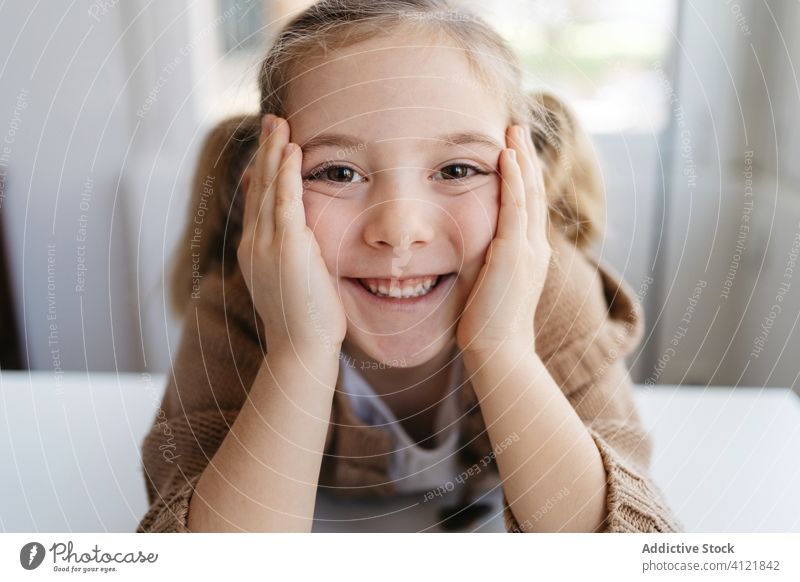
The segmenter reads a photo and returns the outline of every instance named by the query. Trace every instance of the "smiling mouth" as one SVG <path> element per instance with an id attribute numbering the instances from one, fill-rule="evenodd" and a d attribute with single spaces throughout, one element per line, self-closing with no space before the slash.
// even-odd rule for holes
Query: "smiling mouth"
<path id="1" fill-rule="evenodd" d="M 366 291 L 377 297 L 400 299 L 411 299 L 424 296 L 428 294 L 436 288 L 442 280 L 453 273 L 447 273 L 439 275 L 431 275 L 409 278 L 355 278 L 353 280 L 358 282 Z"/>

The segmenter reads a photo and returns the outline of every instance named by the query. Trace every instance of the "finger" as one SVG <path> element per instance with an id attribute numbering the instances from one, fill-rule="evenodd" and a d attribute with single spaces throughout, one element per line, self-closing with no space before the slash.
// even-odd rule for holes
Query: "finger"
<path id="1" fill-rule="evenodd" d="M 542 163 L 536 151 L 530 130 L 525 127 L 525 143 L 528 154 L 525 159 L 530 178 L 526 181 L 529 186 L 526 205 L 528 209 L 529 220 L 528 233 L 529 240 L 533 241 L 535 235 L 543 233 L 549 239 L 549 213 L 547 193 L 545 187 Z"/>
<path id="2" fill-rule="evenodd" d="M 532 144 L 529 130 L 521 125 L 515 125 L 511 131 L 511 142 L 518 155 L 520 170 L 524 184 L 527 216 L 527 230 L 526 235 L 529 240 L 533 240 L 536 232 L 542 227 L 540 218 L 541 212 L 539 208 L 544 192 L 540 185 L 541 180 L 540 169 L 534 158 L 534 153 L 531 149 Z"/>
<path id="3" fill-rule="evenodd" d="M 298 144 L 288 143 L 283 151 L 283 156 L 276 180 L 275 193 L 275 207 L 274 211 L 275 221 L 275 236 L 282 240 L 287 234 L 303 232 L 306 226 L 305 217 L 302 200 L 303 188 L 301 174 L 302 154 Z"/>
<path id="4" fill-rule="evenodd" d="M 514 149 L 508 148 L 503 150 L 500 161 L 501 177 L 501 197 L 496 238 L 508 240 L 521 240 L 526 234 L 526 222 L 524 185 Z"/>
<path id="5" fill-rule="evenodd" d="M 243 230 L 247 228 L 254 228 L 257 216 L 266 188 L 264 181 L 264 173 L 263 169 L 266 149 L 265 143 L 273 116 L 272 114 L 267 114 L 262 119 L 261 126 L 261 130 L 258 141 L 258 146 L 253 155 L 254 158 L 248 167 L 247 171 L 249 174 L 248 186 L 245 191 L 245 201 L 243 217 Z"/>
<path id="6" fill-rule="evenodd" d="M 271 241 L 275 232 L 275 221 L 274 217 L 275 207 L 275 195 L 277 179 L 283 155 L 283 149 L 289 140 L 289 125 L 284 119 L 274 116 L 272 129 L 265 141 L 266 146 L 262 168 L 264 173 L 265 191 L 263 199 L 259 209 L 259 227 L 264 229 L 262 236 L 267 240 Z"/>

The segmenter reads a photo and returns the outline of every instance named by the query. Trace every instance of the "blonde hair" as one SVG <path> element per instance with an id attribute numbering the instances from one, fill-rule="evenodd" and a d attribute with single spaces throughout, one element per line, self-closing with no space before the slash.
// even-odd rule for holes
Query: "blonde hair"
<path id="1" fill-rule="evenodd" d="M 236 251 L 241 234 L 241 217 L 244 193 L 241 183 L 242 173 L 253 155 L 260 130 L 260 118 L 267 113 L 286 117 L 285 105 L 289 81 L 300 75 L 313 57 L 324 57 L 331 51 L 394 32 L 405 25 L 414 25 L 414 29 L 442 35 L 463 51 L 483 88 L 500 87 L 500 95 L 508 105 L 511 123 L 529 126 L 543 167 L 551 223 L 579 248 L 584 249 L 600 236 L 604 217 L 604 202 L 597 162 L 589 140 L 570 109 L 552 93 L 543 91 L 525 93 L 517 58 L 502 37 L 477 15 L 460 8 L 452 0 L 321 0 L 300 13 L 283 27 L 263 60 L 259 72 L 260 114 L 240 116 L 220 122 L 205 139 L 196 169 L 190 203 L 190 219 L 173 258 L 171 273 L 171 304 L 176 313 L 181 313 L 197 280 L 219 260 L 228 269 L 237 268 Z M 194 218 L 202 201 L 204 214 L 203 230 L 199 246 L 191 247 L 195 229 Z"/>

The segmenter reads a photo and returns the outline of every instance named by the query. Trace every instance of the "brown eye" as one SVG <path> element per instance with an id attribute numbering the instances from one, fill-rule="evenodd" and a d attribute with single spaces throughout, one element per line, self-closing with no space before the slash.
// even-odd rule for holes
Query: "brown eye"
<path id="1" fill-rule="evenodd" d="M 462 180 L 478 174 L 487 174 L 471 164 L 450 164 L 438 172 L 442 175 L 444 180 Z M 474 172 L 474 174 L 470 174 L 470 172 Z"/>
<path id="2" fill-rule="evenodd" d="M 347 166 L 327 166 L 314 171 L 307 176 L 306 180 L 323 180 L 336 183 L 348 183 L 358 181 L 353 178 L 360 175 L 354 169 Z"/>

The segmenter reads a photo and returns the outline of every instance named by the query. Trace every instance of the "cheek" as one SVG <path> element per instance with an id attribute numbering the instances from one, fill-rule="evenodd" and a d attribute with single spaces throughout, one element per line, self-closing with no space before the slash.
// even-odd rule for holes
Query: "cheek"
<path id="1" fill-rule="evenodd" d="M 459 197 L 459 202 L 450 210 L 459 230 L 464 250 L 464 258 L 465 264 L 475 261 L 482 260 L 489 245 L 495 234 L 499 207 L 499 187 L 495 193 L 495 185 L 487 185 L 473 193 Z"/>
<path id="2" fill-rule="evenodd" d="M 348 233 L 352 233 L 352 229 L 348 232 L 348 225 L 352 224 L 355 216 L 336 202 L 332 202 L 330 197 L 311 192 L 305 192 L 303 199 L 307 227 L 311 229 L 315 236 L 325 263 L 330 273 L 334 275 L 337 271 L 337 261 L 342 262 L 342 254 L 347 247 L 343 243 L 344 238 Z"/>

